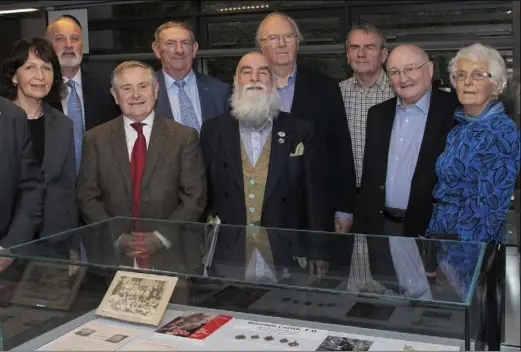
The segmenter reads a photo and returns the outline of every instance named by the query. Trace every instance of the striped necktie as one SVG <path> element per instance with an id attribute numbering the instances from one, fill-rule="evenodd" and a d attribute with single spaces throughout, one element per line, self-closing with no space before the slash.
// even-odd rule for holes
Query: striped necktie
<path id="1" fill-rule="evenodd" d="M 173 83 L 179 88 L 179 100 L 181 115 L 181 120 L 183 125 L 194 128 L 199 132 L 200 128 L 199 122 L 192 103 L 189 97 L 184 88 L 187 83 L 183 80 L 178 80 Z"/>
<path id="2" fill-rule="evenodd" d="M 71 119 L 73 124 L 73 132 L 75 152 L 76 162 L 76 167 L 77 171 L 79 171 L 81 156 L 82 141 L 84 133 L 84 124 L 82 107 L 80 99 L 78 94 L 76 90 L 76 83 L 72 80 L 68 80 L 67 84 L 71 89 L 67 105 L 67 109 L 68 115 Z"/>

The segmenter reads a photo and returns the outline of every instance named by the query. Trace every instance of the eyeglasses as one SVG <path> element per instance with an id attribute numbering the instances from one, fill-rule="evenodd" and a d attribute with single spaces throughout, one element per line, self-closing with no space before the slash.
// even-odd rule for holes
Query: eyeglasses
<path id="1" fill-rule="evenodd" d="M 419 65 L 414 65 L 406 67 L 402 70 L 394 69 L 387 72 L 388 76 L 392 79 L 400 77 L 401 73 L 403 73 L 405 77 L 406 76 L 410 77 L 410 75 L 416 72 L 426 64 L 431 61 L 428 60 L 423 63 Z"/>
<path id="2" fill-rule="evenodd" d="M 285 43 L 292 43 L 296 41 L 297 37 L 297 35 L 292 33 L 288 33 L 283 35 L 271 35 L 265 38 L 261 39 L 261 41 L 267 41 L 272 45 L 276 45 L 280 43 L 281 37 L 284 39 Z"/>
<path id="3" fill-rule="evenodd" d="M 492 77 L 491 73 L 479 70 L 475 70 L 470 73 L 471 80 L 479 81 Z M 462 81 L 466 80 L 469 74 L 465 71 L 456 71 L 452 73 L 452 78 L 456 81 Z"/>

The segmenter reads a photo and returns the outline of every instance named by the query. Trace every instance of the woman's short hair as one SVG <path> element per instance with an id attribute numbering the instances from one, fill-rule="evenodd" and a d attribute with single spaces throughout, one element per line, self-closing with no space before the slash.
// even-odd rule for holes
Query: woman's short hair
<path id="1" fill-rule="evenodd" d="M 66 95 L 66 88 L 62 76 L 59 60 L 50 42 L 43 38 L 35 37 L 28 39 L 21 39 L 15 43 L 7 57 L 3 60 L 1 70 L 0 95 L 12 101 L 16 99 L 17 95 L 17 87 L 13 84 L 12 80 L 19 68 L 25 64 L 31 53 L 45 62 L 51 64 L 53 68 L 53 79 L 52 86 L 48 95 L 43 99 L 47 101 L 58 102 Z"/>
<path id="2" fill-rule="evenodd" d="M 506 64 L 499 52 L 491 47 L 477 43 L 463 48 L 459 50 L 455 57 L 450 60 L 448 69 L 450 73 L 454 72 L 458 62 L 462 60 L 469 60 L 473 62 L 483 61 L 488 63 L 488 70 L 491 75 L 490 79 L 496 86 L 499 92 L 502 93 L 506 86 L 507 80 L 507 71 Z M 452 85 L 455 86 L 455 82 L 451 74 L 450 78 Z"/>

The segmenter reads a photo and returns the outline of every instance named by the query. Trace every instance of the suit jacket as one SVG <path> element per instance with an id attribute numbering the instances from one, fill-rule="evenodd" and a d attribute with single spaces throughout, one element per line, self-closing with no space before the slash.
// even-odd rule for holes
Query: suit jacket
<path id="1" fill-rule="evenodd" d="M 327 174 L 329 178 L 329 199 L 328 203 L 331 221 L 333 221 L 333 210 L 353 213 L 356 180 L 353 158 L 351 139 L 348 127 L 345 109 L 340 89 L 337 81 L 321 72 L 310 70 L 298 64 L 295 81 L 295 89 L 291 113 L 303 118 L 315 124 L 317 135 L 325 145 L 323 158 L 327 160 Z"/>
<path id="2" fill-rule="evenodd" d="M 228 103 L 230 91 L 229 85 L 217 79 L 207 75 L 195 72 L 201 109 L 202 119 L 203 122 L 228 111 Z M 156 109 L 159 115 L 174 119 L 172 110 L 168 96 L 163 70 L 159 70 L 157 73 L 157 77 L 159 84 L 159 91 Z"/>
<path id="3" fill-rule="evenodd" d="M 121 114 L 120 108 L 116 104 L 110 92 L 111 87 L 109 77 L 99 77 L 92 71 L 82 67 L 81 71 L 82 87 L 84 106 L 85 131 L 89 130 L 95 127 L 115 118 Z M 57 102 L 49 102 L 52 107 L 63 113 L 63 107 L 60 100 Z"/>
<path id="4" fill-rule="evenodd" d="M 44 188 L 42 174 L 33 153 L 31 138 L 28 129 L 27 118 L 23 110 L 4 98 L 0 97 L 0 161 L 0 194 L 2 198 L 0 205 L 0 246 L 7 248 L 27 242 L 32 240 L 42 220 L 42 199 Z"/>
<path id="5" fill-rule="evenodd" d="M 409 199 L 404 225 L 404 235 L 416 237 L 424 234 L 429 222 L 432 212 L 432 192 L 437 180 L 435 170 L 436 160 L 445 148 L 446 138 L 448 133 L 454 125 L 453 116 L 458 103 L 451 94 L 433 88 L 424 134 L 411 184 Z M 361 184 L 361 206 L 357 213 L 356 230 L 363 233 L 372 234 L 381 234 L 384 225 L 385 189 L 389 147 L 396 110 L 397 98 L 395 97 L 372 107 L 368 110 L 366 143 L 364 161 L 364 173 Z"/>
<path id="6" fill-rule="evenodd" d="M 320 142 L 315 136 L 312 124 L 287 113 L 281 112 L 273 124 L 270 160 L 262 211 L 261 227 L 312 230 L 331 230 L 330 223 L 326 209 L 325 191 L 326 187 L 321 147 Z M 218 216 L 223 224 L 246 226 L 246 210 L 244 194 L 243 174 L 240 147 L 241 139 L 237 121 L 227 113 L 203 123 L 200 137 L 207 174 L 209 195 L 208 207 L 211 214 Z M 292 255 L 302 255 L 301 248 L 303 245 L 305 252 L 314 259 L 322 255 L 322 236 L 311 232 L 305 236 L 298 232 L 270 230 L 268 234 L 276 266 L 289 265 L 292 260 Z M 219 240 L 215 259 L 231 260 L 244 268 L 245 233 L 238 231 L 219 233 Z M 299 142 L 304 144 L 304 155 L 291 158 L 290 153 L 294 152 Z M 284 143 L 279 143 L 279 132 L 284 132 Z"/>
<path id="7" fill-rule="evenodd" d="M 163 118 L 156 113 L 147 152 L 141 195 L 141 218 L 177 221 L 197 221 L 206 205 L 206 177 L 197 132 L 193 129 Z M 77 183 L 77 196 L 81 216 L 86 223 L 90 224 L 116 217 L 131 217 L 132 194 L 131 169 L 127 148 L 123 117 L 119 117 L 93 129 L 85 134 L 82 153 L 82 160 Z M 113 229 L 103 235 L 103 240 L 92 235 L 93 240 L 86 246 L 88 259 L 90 251 L 94 255 L 102 255 L 97 260 L 130 264 L 128 258 L 118 257 L 120 253 L 114 248 L 114 244 L 121 234 L 130 232 L 131 222 L 119 222 L 123 224 L 117 231 Z M 158 266 L 167 265 L 170 271 L 185 265 L 184 256 L 193 254 L 199 247 L 195 237 L 183 235 L 181 239 L 190 242 L 170 247 L 175 253 L 163 251 L 168 257 L 168 261 L 159 255 L 154 256 Z M 165 237 L 173 236 L 172 243 L 178 243 L 179 233 L 171 234 L 168 229 L 159 232 Z M 150 231 L 157 230 L 158 221 L 147 227 Z"/>
<path id="8" fill-rule="evenodd" d="M 79 220 L 76 196 L 76 172 L 74 146 L 72 123 L 69 118 L 44 102 L 45 152 L 42 167 L 45 185 L 44 206 L 44 216 L 43 227 L 40 233 L 40 237 L 47 237 L 68 230 L 79 227 Z"/>

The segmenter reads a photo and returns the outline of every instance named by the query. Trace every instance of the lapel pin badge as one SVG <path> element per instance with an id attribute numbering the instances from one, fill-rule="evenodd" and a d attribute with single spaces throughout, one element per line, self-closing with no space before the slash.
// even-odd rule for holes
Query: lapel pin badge
<path id="1" fill-rule="evenodd" d="M 282 138 L 280 138 L 279 141 L 279 143 L 282 143 L 280 144 L 284 143 L 284 139 Z"/>
<path id="2" fill-rule="evenodd" d="M 285 132 L 280 131 L 279 133 L 278 131 L 278 136 L 281 137 L 285 137 L 286 136 Z"/>

